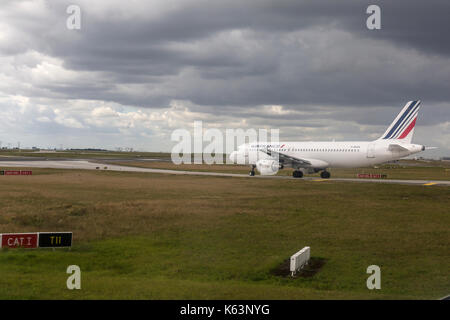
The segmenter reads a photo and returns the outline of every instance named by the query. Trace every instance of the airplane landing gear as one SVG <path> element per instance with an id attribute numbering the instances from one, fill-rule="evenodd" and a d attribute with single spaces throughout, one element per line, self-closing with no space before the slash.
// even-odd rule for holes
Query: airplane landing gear
<path id="1" fill-rule="evenodd" d="M 257 166 L 253 165 L 252 166 L 250 173 L 249 171 L 249 176 L 255 176 L 255 167 Z"/>
<path id="2" fill-rule="evenodd" d="M 303 176 L 303 172 L 299 170 L 294 170 L 292 175 L 293 175 L 294 178 L 302 178 Z"/>
<path id="3" fill-rule="evenodd" d="M 320 173 L 321 178 L 326 179 L 330 178 L 330 173 L 327 171 L 325 170 L 321 172 L 321 175 Z"/>

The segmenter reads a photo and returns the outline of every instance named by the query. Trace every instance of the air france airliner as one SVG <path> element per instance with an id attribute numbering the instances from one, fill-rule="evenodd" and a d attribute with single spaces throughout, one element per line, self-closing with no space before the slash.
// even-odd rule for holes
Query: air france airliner
<path id="1" fill-rule="evenodd" d="M 255 167 L 261 175 L 273 175 L 285 167 L 293 168 L 293 177 L 300 178 L 305 174 L 321 172 L 321 177 L 325 179 L 330 177 L 330 172 L 326 170 L 331 167 L 338 168 L 345 168 L 371 166 L 406 157 L 425 150 L 425 146 L 411 143 L 419 109 L 420 101 L 409 101 L 381 137 L 373 141 L 313 142 L 281 142 L 277 143 L 259 142 L 249 143 L 239 146 L 237 151 L 231 153 L 230 158 L 233 163 L 251 165 L 250 176 L 255 176 Z"/>

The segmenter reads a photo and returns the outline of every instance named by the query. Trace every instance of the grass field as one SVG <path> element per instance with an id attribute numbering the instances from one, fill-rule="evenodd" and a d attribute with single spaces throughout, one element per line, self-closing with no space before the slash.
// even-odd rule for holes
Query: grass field
<path id="1" fill-rule="evenodd" d="M 408 179 L 431 180 L 450 180 L 450 162 L 444 161 L 432 161 L 426 162 L 410 160 L 404 160 L 400 164 L 386 164 L 375 167 L 359 168 L 333 168 L 329 169 L 331 176 L 337 178 L 356 178 L 358 173 L 382 174 L 387 176 L 388 179 Z M 247 174 L 250 170 L 250 166 L 238 165 L 216 164 L 211 165 L 203 164 L 183 164 L 177 165 L 171 162 L 165 161 L 129 161 L 119 162 L 115 161 L 114 164 L 120 165 L 150 168 L 195 171 L 206 171 Z M 281 170 L 276 174 L 281 175 L 292 175 L 292 168 L 288 168 Z M 320 177 L 319 173 L 306 176 L 315 176 Z"/>
<path id="2" fill-rule="evenodd" d="M 0 251 L 0 299 L 290 299 L 391 299 L 438 298 L 449 293 L 450 191 L 449 187 L 376 184 L 361 184 L 268 179 L 240 179 L 221 177 L 181 176 L 154 174 L 35 169 L 32 176 L 0 176 L 0 232 L 74 231 L 74 246 L 72 250 L 36 250 L 12 249 Z M 311 246 L 312 257 L 326 259 L 323 268 L 313 277 L 293 279 L 274 275 L 271 271 L 276 268 L 292 254 L 306 245 Z M 66 267 L 73 264 L 79 265 L 82 271 L 82 289 L 71 291 L 66 288 Z M 366 288 L 366 267 L 373 264 L 381 266 L 381 290 L 371 291 Z"/>

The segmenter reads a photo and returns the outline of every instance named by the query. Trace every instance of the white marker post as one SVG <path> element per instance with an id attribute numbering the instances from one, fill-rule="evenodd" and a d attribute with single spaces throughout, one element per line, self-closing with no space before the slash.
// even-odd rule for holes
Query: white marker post
<path id="1" fill-rule="evenodd" d="M 290 263 L 290 268 L 291 276 L 294 276 L 297 271 L 304 267 L 304 265 L 308 264 L 309 258 L 310 260 L 310 247 L 305 247 L 293 255 L 291 256 Z"/>

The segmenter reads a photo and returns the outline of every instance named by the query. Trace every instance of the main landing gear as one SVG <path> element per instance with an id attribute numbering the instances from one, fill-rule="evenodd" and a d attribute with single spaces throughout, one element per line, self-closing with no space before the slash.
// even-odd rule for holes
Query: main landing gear
<path id="1" fill-rule="evenodd" d="M 255 176 L 255 170 L 256 166 L 254 165 L 253 164 L 250 173 L 249 171 L 249 176 Z"/>
<path id="2" fill-rule="evenodd" d="M 294 170 L 292 174 L 293 177 L 296 178 L 302 178 L 303 176 L 303 172 L 300 170 Z M 322 179 L 326 179 L 330 178 L 330 173 L 328 171 L 324 170 L 325 171 L 322 171 L 320 175 Z"/>
<path id="3" fill-rule="evenodd" d="M 327 171 L 325 170 L 321 172 L 321 175 L 320 173 L 321 178 L 326 179 L 330 178 L 330 173 Z"/>
<path id="4" fill-rule="evenodd" d="M 302 178 L 303 176 L 303 172 L 299 170 L 294 170 L 292 175 L 293 175 L 294 178 Z"/>

